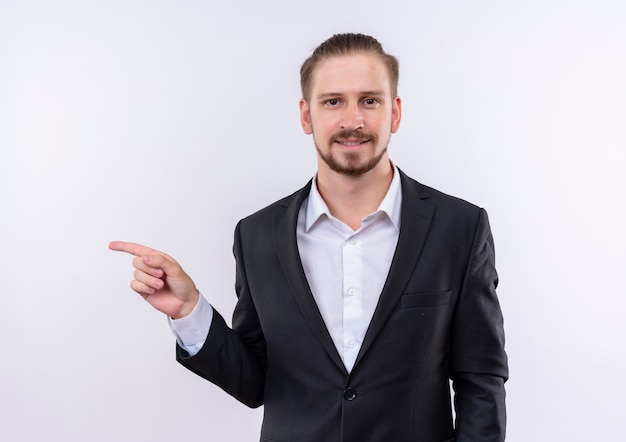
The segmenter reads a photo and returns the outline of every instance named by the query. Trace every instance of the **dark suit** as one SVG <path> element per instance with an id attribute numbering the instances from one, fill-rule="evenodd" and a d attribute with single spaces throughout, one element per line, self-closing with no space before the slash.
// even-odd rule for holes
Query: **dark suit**
<path id="1" fill-rule="evenodd" d="M 236 287 L 238 298 L 231 330 L 216 311 L 208 337 L 200 352 L 192 357 L 179 347 L 177 357 L 183 365 L 214 383 L 250 407 L 265 406 L 261 440 L 276 442 L 299 441 L 320 442 L 411 441 L 430 442 L 503 441 L 505 424 L 504 383 L 508 375 L 502 317 L 495 291 L 497 283 L 492 236 L 485 210 L 422 185 L 401 173 L 402 195 L 401 228 L 396 252 L 380 299 L 352 371 L 347 373 L 313 299 L 299 257 L 296 238 L 296 224 L 300 206 L 310 190 L 310 185 L 239 222 L 235 233 Z M 449 379 L 454 380 L 457 421 L 453 426 Z"/>

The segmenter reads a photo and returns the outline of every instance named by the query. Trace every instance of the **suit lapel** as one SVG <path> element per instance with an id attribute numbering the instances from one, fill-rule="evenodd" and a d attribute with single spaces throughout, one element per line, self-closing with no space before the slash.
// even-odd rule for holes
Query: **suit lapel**
<path id="1" fill-rule="evenodd" d="M 355 363 L 355 367 L 366 353 L 382 329 L 398 303 L 416 266 L 426 239 L 434 212 L 434 206 L 422 201 L 430 196 L 428 189 L 400 172 L 402 187 L 402 204 L 400 232 L 397 245 L 389 272 L 375 311 L 367 331 L 358 356 Z"/>
<path id="2" fill-rule="evenodd" d="M 282 201 L 283 210 L 275 213 L 273 220 L 273 240 L 279 260 L 298 305 L 309 326 L 333 361 L 345 372 L 345 367 L 336 349 L 317 306 L 307 281 L 298 251 L 296 234 L 298 214 L 305 197 L 309 194 L 311 183 L 306 186 L 295 194 Z"/>

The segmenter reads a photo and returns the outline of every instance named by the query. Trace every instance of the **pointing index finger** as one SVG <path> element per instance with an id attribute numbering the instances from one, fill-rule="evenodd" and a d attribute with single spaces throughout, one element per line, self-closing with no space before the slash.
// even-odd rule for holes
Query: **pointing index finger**
<path id="1" fill-rule="evenodd" d="M 110 250 L 125 252 L 135 256 L 142 256 L 156 252 L 152 249 L 143 245 L 129 242 L 119 241 L 111 241 L 108 246 Z"/>

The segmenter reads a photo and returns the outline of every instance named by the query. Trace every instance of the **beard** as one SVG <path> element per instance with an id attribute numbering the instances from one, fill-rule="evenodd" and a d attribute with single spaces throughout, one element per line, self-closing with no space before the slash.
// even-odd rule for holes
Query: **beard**
<path id="1" fill-rule="evenodd" d="M 328 166 L 332 171 L 352 177 L 358 177 L 368 172 L 378 165 L 378 164 L 387 151 L 387 145 L 377 154 L 369 158 L 363 158 L 362 152 L 343 152 L 340 160 L 333 153 L 333 146 L 336 141 L 340 139 L 367 140 L 375 146 L 378 144 L 378 137 L 374 134 L 365 134 L 360 131 L 343 131 L 334 135 L 329 141 L 328 153 L 324 153 L 314 140 L 315 147 L 320 157 Z"/>

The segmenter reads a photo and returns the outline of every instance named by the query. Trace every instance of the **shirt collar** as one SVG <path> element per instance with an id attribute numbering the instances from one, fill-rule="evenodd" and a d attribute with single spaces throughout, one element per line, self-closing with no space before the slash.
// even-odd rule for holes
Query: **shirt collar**
<path id="1" fill-rule="evenodd" d="M 384 212 L 397 229 L 400 230 L 401 206 L 402 195 L 401 186 L 400 175 L 396 166 L 392 164 L 393 168 L 393 177 L 389 188 L 378 209 L 375 213 Z M 306 203 L 305 232 L 308 232 L 321 217 L 331 218 L 332 216 L 317 187 L 316 182 L 317 175 L 312 179 L 311 189 L 308 197 Z"/>

